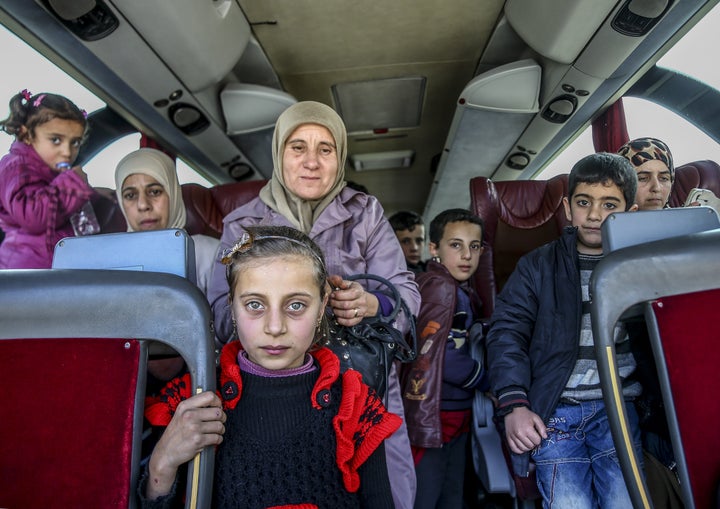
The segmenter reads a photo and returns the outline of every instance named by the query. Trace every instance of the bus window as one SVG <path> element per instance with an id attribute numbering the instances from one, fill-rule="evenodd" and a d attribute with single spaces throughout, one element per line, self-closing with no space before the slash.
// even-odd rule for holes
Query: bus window
<path id="1" fill-rule="evenodd" d="M 662 140 L 670 147 L 676 165 L 707 159 L 720 162 L 720 145 L 704 132 L 684 118 L 658 104 L 640 98 L 627 97 L 623 99 L 628 132 L 630 138 L 653 137 Z M 538 179 L 546 180 L 556 175 L 569 172 L 575 162 L 594 151 L 592 136 L 592 128 L 588 127 L 554 160 L 539 174 Z"/>
<path id="2" fill-rule="evenodd" d="M 60 94 L 67 97 L 80 107 L 90 112 L 104 108 L 106 104 L 74 79 L 0 24 L 0 47 L 4 48 L 0 58 L 0 65 L 7 70 L 0 83 L 0 115 L 3 119 L 7 114 L 7 104 L 12 96 L 25 89 L 35 93 L 46 91 Z M 104 187 L 114 189 L 114 168 L 123 156 L 139 147 L 140 134 L 136 133 L 111 142 L 99 153 L 84 165 L 90 184 L 94 187 Z M 214 185 L 178 157 L 177 164 L 179 183 L 196 183 L 208 187 Z M 0 132 L 0 158 L 8 152 L 14 137 Z"/>
<path id="3" fill-rule="evenodd" d="M 4 119 L 8 113 L 8 103 L 11 97 L 24 89 L 37 93 L 49 91 L 63 95 L 67 97 L 80 107 L 89 112 L 105 107 L 105 103 L 48 60 L 25 43 L 0 24 L 0 45 L 3 49 L 0 59 L 0 64 L 5 71 L 0 85 L 0 114 Z M 0 137 L 0 154 L 6 154 L 13 140 L 11 136 L 1 132 Z"/>
<path id="4" fill-rule="evenodd" d="M 623 102 L 629 138 L 654 137 L 665 142 L 671 149 L 676 165 L 680 165 L 694 161 L 707 159 L 720 162 L 720 145 L 700 129 L 681 116 L 660 105 L 644 99 L 632 97 L 624 97 Z M 713 65 L 709 65 L 702 52 L 698 53 L 697 48 L 711 48 L 720 44 L 720 33 L 717 29 L 720 18 L 720 5 L 717 5 L 701 20 L 657 62 L 658 66 L 677 71 L 701 81 L 716 89 L 720 89 L 720 67 Z M 573 164 L 584 156 L 594 152 L 591 127 L 587 127 L 572 143 L 537 175 L 537 179 L 548 179 L 556 175 L 569 172 Z"/>
<path id="5" fill-rule="evenodd" d="M 676 165 L 680 165 L 694 161 L 708 159 L 720 162 L 720 145 L 709 136 L 684 118 L 661 106 L 643 99 L 627 97 L 623 99 L 629 133 L 632 138 L 648 136 L 657 138 L 665 142 L 671 150 Z"/>
<path id="6" fill-rule="evenodd" d="M 542 180 L 546 180 L 560 174 L 568 174 L 574 164 L 583 157 L 594 152 L 592 137 L 592 127 L 588 127 L 535 178 Z"/>
<path id="7" fill-rule="evenodd" d="M 115 188 L 114 177 L 114 170 L 120 160 L 127 154 L 137 149 L 140 143 L 140 134 L 136 133 L 125 136 L 111 143 L 84 165 L 84 169 L 88 175 L 89 184 L 95 187 Z M 185 163 L 182 159 L 178 158 L 176 164 L 178 179 L 181 184 L 190 183 L 196 183 L 206 187 L 214 185 Z"/>

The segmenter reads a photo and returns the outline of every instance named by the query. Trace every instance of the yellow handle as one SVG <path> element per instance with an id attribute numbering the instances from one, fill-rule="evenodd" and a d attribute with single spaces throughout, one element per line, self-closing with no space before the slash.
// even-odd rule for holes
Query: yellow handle
<path id="1" fill-rule="evenodd" d="M 192 509 L 196 509 L 197 505 L 199 482 L 200 454 L 199 451 L 193 459 L 193 463 L 192 467 L 193 471 L 191 489 L 191 494 L 189 507 Z M 202 391 L 202 387 L 196 387 L 196 394 L 200 394 Z"/>

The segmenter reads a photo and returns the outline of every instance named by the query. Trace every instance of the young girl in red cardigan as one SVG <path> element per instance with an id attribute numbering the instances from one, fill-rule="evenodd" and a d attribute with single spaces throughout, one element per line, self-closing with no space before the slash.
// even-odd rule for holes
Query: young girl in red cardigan
<path id="1" fill-rule="evenodd" d="M 228 343 L 221 352 L 219 390 L 192 396 L 175 405 L 172 387 L 157 401 L 146 408 L 146 416 L 154 425 L 172 418 L 152 454 L 139 488 L 143 507 L 170 507 L 178 497 L 178 469 L 205 447 L 217 446 L 212 507 L 254 508 L 393 508 L 382 442 L 400 426 L 400 417 L 387 412 L 375 392 L 362 382 L 360 374 L 351 369 L 341 374 L 337 357 L 330 350 L 317 346 L 326 328 L 325 308 L 330 290 L 322 252 L 306 235 L 290 227 L 254 227 L 249 229 L 225 255 L 234 328 L 239 340 Z M 189 388 L 188 380 L 173 385 Z"/>

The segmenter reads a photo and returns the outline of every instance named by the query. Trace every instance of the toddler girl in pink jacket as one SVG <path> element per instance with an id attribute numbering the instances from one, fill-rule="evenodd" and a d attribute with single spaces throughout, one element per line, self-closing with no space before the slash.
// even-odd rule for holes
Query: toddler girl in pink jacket
<path id="1" fill-rule="evenodd" d="M 44 93 L 33 95 L 25 89 L 11 98 L 9 103 L 10 115 L 0 123 L 0 129 L 16 137 L 8 153 L 0 161 L 0 227 L 6 234 L 0 246 L 0 269 L 17 268 L 50 268 L 55 244 L 62 238 L 74 235 L 69 218 L 86 203 L 93 192 L 87 181 L 87 176 L 80 166 L 71 167 L 87 131 L 86 113 L 60 94 Z"/>

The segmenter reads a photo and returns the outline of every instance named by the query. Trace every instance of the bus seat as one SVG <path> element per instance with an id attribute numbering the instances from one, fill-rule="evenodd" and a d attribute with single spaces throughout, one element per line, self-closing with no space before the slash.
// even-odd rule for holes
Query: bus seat
<path id="1" fill-rule="evenodd" d="M 506 468 L 497 468 L 498 465 L 504 465 L 506 461 L 501 438 L 494 423 L 494 406 L 492 400 L 476 390 L 473 400 L 472 410 L 471 445 L 473 468 L 477 478 L 488 493 L 507 493 L 514 497 L 516 492 L 512 477 Z M 476 340 L 470 343 L 471 357 L 485 366 L 485 351 L 484 340 Z"/>
<path id="2" fill-rule="evenodd" d="M 717 347 L 720 337 L 713 315 L 720 304 L 720 282 L 717 276 L 717 254 L 720 250 L 720 228 L 707 231 L 659 240 L 608 253 L 595 269 L 590 283 L 592 323 L 599 372 L 610 425 L 620 462 L 634 506 L 638 508 L 651 507 L 651 501 L 636 458 L 626 431 L 628 426 L 615 359 L 613 329 L 619 318 L 633 308 L 643 308 L 655 359 L 676 459 L 684 505 L 687 509 L 710 507 L 720 478 L 720 437 L 706 426 L 720 418 L 720 406 L 706 402 L 707 391 L 720 384 L 720 372 L 717 368 L 720 358 Z"/>
<path id="3" fill-rule="evenodd" d="M 224 217 L 235 209 L 257 197 L 261 188 L 266 184 L 267 180 L 254 180 L 218 185 L 210 188 L 206 188 L 197 184 L 182 184 L 183 197 L 187 214 L 186 229 L 190 235 L 201 233 L 218 238 L 222 235 L 223 225 L 222 221 Z"/>
<path id="4" fill-rule="evenodd" d="M 194 388 L 215 390 L 215 358 L 209 306 L 197 286 L 177 275 L 134 271 L 49 269 L 0 271 L 0 370 L 3 380 L 0 402 L 3 412 L 0 442 L 0 507 L 44 508 L 49 507 L 134 507 L 139 466 L 147 355 L 157 343 L 180 353 L 187 362 Z M 189 469 L 186 507 L 209 507 L 214 459 L 214 452 L 208 448 L 193 463 Z"/>
<path id="5" fill-rule="evenodd" d="M 703 160 L 685 164 L 676 168 L 675 175 L 675 181 L 673 185 L 669 201 L 670 207 L 682 207 L 690 191 L 694 188 L 700 188 L 709 189 L 713 191 L 715 195 L 720 197 L 720 167 L 716 162 L 709 160 Z"/>
<path id="6" fill-rule="evenodd" d="M 669 416 L 671 432 L 675 435 L 676 455 L 682 468 L 681 480 L 691 488 L 696 507 L 711 507 L 720 476 L 720 433 L 708 433 L 707 423 L 720 422 L 720 405 L 707 404 L 706 393 L 703 389 L 720 385 L 718 366 L 720 366 L 720 333 L 714 313 L 720 308 L 720 288 L 709 291 L 665 297 L 651 303 L 656 323 L 651 337 L 662 350 L 665 362 L 661 386 L 666 387 L 667 397 L 674 404 Z"/>
<path id="7" fill-rule="evenodd" d="M 222 224 L 223 214 L 217 209 L 210 189 L 197 184 L 191 183 L 181 185 L 183 200 L 186 210 L 186 221 L 185 228 L 188 233 L 193 234 L 201 234 L 219 238 L 222 231 Z"/>
<path id="8" fill-rule="evenodd" d="M 474 467 L 475 471 L 483 485 L 489 493 L 508 493 L 515 496 L 515 489 L 512 477 L 507 469 L 497 468 L 497 466 L 505 464 L 506 460 L 503 450 L 502 441 L 493 421 L 494 407 L 492 400 L 487 397 L 476 397 L 473 401 L 473 428 L 472 432 L 474 437 L 471 444 Z"/>
<path id="9" fill-rule="evenodd" d="M 127 228 L 126 221 L 117 203 L 114 189 L 104 188 L 99 188 L 104 192 L 94 194 L 91 198 L 92 205 L 100 226 L 100 231 L 104 233 L 126 232 Z"/>
<path id="10" fill-rule="evenodd" d="M 137 270 L 175 274 L 196 283 L 195 251 L 192 238 L 183 229 L 165 229 L 161 230 L 115 233 L 63 238 L 56 244 L 53 255 L 52 269 L 104 269 Z"/>
<path id="11" fill-rule="evenodd" d="M 607 254 L 613 251 L 657 240 L 720 228 L 720 216 L 717 211 L 710 207 L 704 206 L 695 206 L 642 211 L 613 213 L 606 218 L 602 226 L 602 239 L 603 253 Z"/>
<path id="12" fill-rule="evenodd" d="M 567 191 L 567 175 L 560 175 L 545 181 L 505 181 L 495 182 L 485 177 L 474 177 L 470 182 L 471 211 L 483 219 L 485 226 L 483 235 L 486 248 L 481 256 L 478 269 L 474 277 L 474 284 L 483 303 L 483 317 L 489 318 L 494 308 L 495 294 L 499 292 L 514 269 L 519 258 L 533 249 L 558 237 L 567 223 L 562 200 Z"/>
<path id="13" fill-rule="evenodd" d="M 567 190 L 567 175 L 561 175 L 546 181 L 505 181 L 495 182 L 485 177 L 477 177 L 470 180 L 471 211 L 482 218 L 484 222 L 483 243 L 486 249 L 481 256 L 473 281 L 483 304 L 482 318 L 488 320 L 494 308 L 495 296 L 512 272 L 519 258 L 531 250 L 558 237 L 567 223 L 562 202 Z M 491 494 L 505 492 L 516 498 L 519 505 L 533 507 L 533 502 L 539 495 L 534 483 L 534 474 L 527 478 L 513 478 L 507 466 L 507 457 L 503 450 L 502 439 L 492 419 L 493 411 L 492 401 L 486 396 L 478 393 L 474 401 L 475 412 L 472 433 L 473 459 L 476 472 L 484 486 Z"/>

